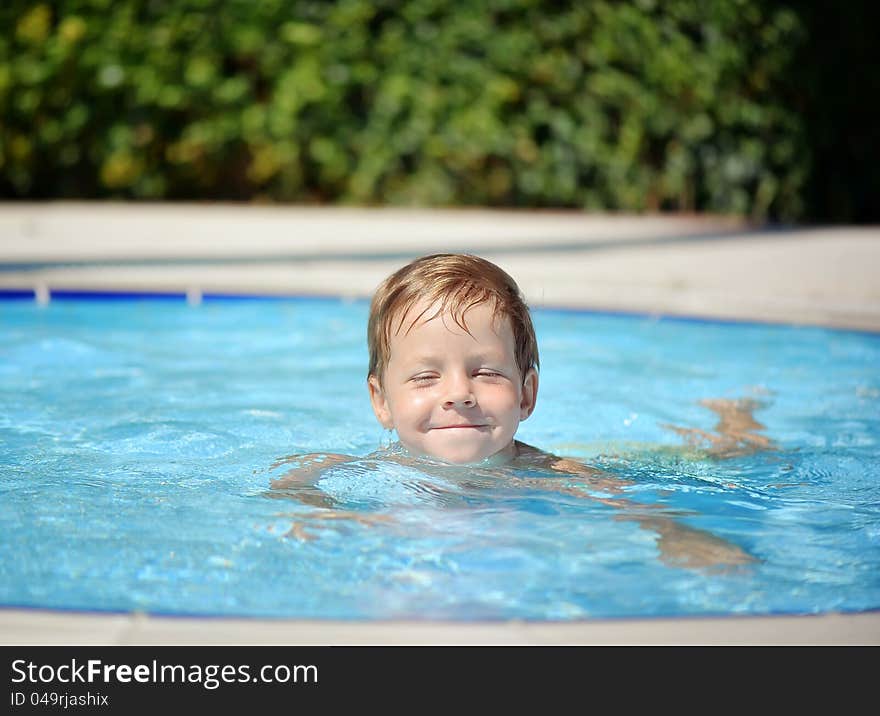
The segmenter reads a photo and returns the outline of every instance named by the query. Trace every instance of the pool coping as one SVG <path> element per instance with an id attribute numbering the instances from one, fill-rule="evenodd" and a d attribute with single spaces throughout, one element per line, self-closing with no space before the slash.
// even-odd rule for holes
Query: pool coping
<path id="1" fill-rule="evenodd" d="M 659 316 L 782 323 L 880 331 L 880 289 L 873 267 L 880 265 L 880 227 L 753 226 L 737 218 L 707 215 L 627 215 L 556 211 L 280 207 L 204 204 L 142 204 L 70 202 L 0 203 L 0 290 L 35 291 L 45 298 L 58 291 L 182 293 L 195 299 L 206 294 L 330 296 L 367 300 L 382 279 L 412 257 L 438 251 L 471 251 L 494 261 L 516 278 L 532 307 L 569 308 Z"/>
<path id="2" fill-rule="evenodd" d="M 533 308 L 570 309 L 701 320 L 781 323 L 880 332 L 880 286 L 874 276 L 880 263 L 880 227 L 755 227 L 731 217 L 591 215 L 578 212 L 269 207 L 198 204 L 173 205 L 71 202 L 24 203 L 0 202 L 0 290 L 28 292 L 38 304 L 52 300 L 53 291 L 176 293 L 197 305 L 207 293 L 367 299 L 381 279 L 408 258 L 436 251 L 471 251 L 497 262 L 517 279 Z M 0 643 L 9 645 L 240 644 L 340 645 L 347 644 L 758 644 L 763 645 L 880 644 L 880 611 L 841 614 L 608 619 L 568 622 L 370 622 L 186 617 L 0 608 Z"/>
<path id="3" fill-rule="evenodd" d="M 0 645 L 82 645 L 125 646 L 178 645 L 274 645 L 307 646 L 378 645 L 503 645 L 516 646 L 559 645 L 880 645 L 880 611 L 797 615 L 601 619 L 564 622 L 515 621 L 499 622 L 390 621 L 371 622 L 207 617 L 166 617 L 137 613 L 101 613 L 40 610 L 0 609 Z"/>

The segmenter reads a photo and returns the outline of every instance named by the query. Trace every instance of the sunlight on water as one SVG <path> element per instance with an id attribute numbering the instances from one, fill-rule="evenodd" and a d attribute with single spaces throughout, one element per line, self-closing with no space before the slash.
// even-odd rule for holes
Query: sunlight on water
<path id="1" fill-rule="evenodd" d="M 0 603 L 11 606 L 339 619 L 579 619 L 591 617 L 851 611 L 880 608 L 880 370 L 880 336 L 814 328 L 738 325 L 535 311 L 543 372 L 537 410 L 516 435 L 521 441 L 601 470 L 601 479 L 585 479 L 539 464 L 458 467 L 410 459 L 395 446 L 380 448 L 383 432 L 373 417 L 365 388 L 367 304 L 304 300 L 239 302 L 69 301 L 39 307 L 28 302 L 0 301 L 0 523 L 4 536 L 0 565 Z M 760 427 L 752 434 L 773 444 L 752 454 L 710 455 L 691 430 L 714 434 L 718 417 L 701 399 L 749 399 Z M 280 486 L 305 452 L 349 454 L 354 459 L 328 467 L 312 484 Z M 676 556 L 731 549 L 753 561 L 724 569 L 689 566 Z"/>

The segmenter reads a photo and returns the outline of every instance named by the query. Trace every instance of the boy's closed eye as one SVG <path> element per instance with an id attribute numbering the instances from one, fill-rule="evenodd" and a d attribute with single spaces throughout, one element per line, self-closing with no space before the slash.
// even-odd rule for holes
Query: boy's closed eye
<path id="1" fill-rule="evenodd" d="M 436 380 L 440 377 L 439 376 L 433 375 L 419 375 L 412 378 L 411 377 L 411 381 L 417 383 L 425 383 Z"/>
<path id="2" fill-rule="evenodd" d="M 489 369 L 481 369 L 474 373 L 474 377 L 491 378 L 505 378 L 506 376 L 501 372 Z M 424 383 L 434 380 L 438 380 L 440 376 L 433 374 L 424 374 L 413 376 L 410 380 L 417 383 Z"/>

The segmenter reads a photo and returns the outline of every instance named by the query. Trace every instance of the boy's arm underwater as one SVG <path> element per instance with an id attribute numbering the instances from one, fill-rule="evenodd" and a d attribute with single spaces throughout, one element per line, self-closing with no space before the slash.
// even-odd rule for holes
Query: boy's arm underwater
<path id="1" fill-rule="evenodd" d="M 704 448 L 707 458 L 724 459 L 748 455 L 763 451 L 776 449 L 777 445 L 768 437 L 759 433 L 766 427 L 754 419 L 753 411 L 762 405 L 749 397 L 739 399 L 703 399 L 699 404 L 715 412 L 719 419 L 714 429 L 715 434 L 695 428 L 688 428 L 667 424 L 660 425 L 678 434 L 685 438 L 691 446 Z"/>
<path id="2" fill-rule="evenodd" d="M 549 489 L 593 500 L 621 510 L 621 514 L 615 516 L 615 520 L 636 522 L 640 528 L 658 533 L 657 545 L 660 552 L 659 558 L 667 565 L 699 569 L 729 567 L 753 563 L 758 561 L 736 545 L 706 531 L 684 525 L 667 515 L 650 513 L 664 508 L 660 505 L 640 503 L 621 497 L 604 497 L 590 493 L 595 492 L 618 495 L 626 485 L 632 484 L 572 459 L 562 458 L 517 441 L 521 456 L 527 457 L 533 466 L 541 466 L 569 477 L 562 486 L 557 481 L 544 478 L 533 478 L 528 481 L 541 489 Z"/>
<path id="3" fill-rule="evenodd" d="M 278 461 L 272 465 L 272 469 L 285 464 L 294 464 L 293 468 L 279 478 L 270 483 L 270 490 L 263 494 L 273 499 L 293 499 L 312 506 L 332 509 L 336 505 L 331 497 L 315 485 L 323 472 L 336 465 L 356 459 L 352 456 L 334 453 L 310 453 L 301 455 L 293 455 Z"/>
<path id="4" fill-rule="evenodd" d="M 272 465 L 273 469 L 284 464 L 295 464 L 295 466 L 281 477 L 270 482 L 270 490 L 263 494 L 272 499 L 291 499 L 321 510 L 303 514 L 287 513 L 278 516 L 286 517 L 292 520 L 290 528 L 284 536 L 293 537 L 302 541 L 314 539 L 313 532 L 324 528 L 334 521 L 349 521 L 367 525 L 390 521 L 389 517 L 379 514 L 367 514 L 337 509 L 337 503 L 325 492 L 316 485 L 318 478 L 327 470 L 336 465 L 357 460 L 354 456 L 335 453 L 311 453 L 299 455 L 293 455 L 278 461 Z"/>
<path id="5" fill-rule="evenodd" d="M 569 476 L 577 482 L 557 489 L 593 499 L 617 508 L 623 512 L 614 519 L 636 522 L 640 527 L 657 533 L 661 561 L 669 565 L 699 568 L 732 566 L 753 563 L 758 560 L 737 546 L 709 532 L 687 526 L 666 515 L 649 512 L 663 508 L 659 505 L 643 504 L 619 497 L 600 497 L 588 493 L 596 491 L 618 496 L 629 482 L 615 478 L 575 460 L 559 457 L 518 442 L 520 453 L 532 461 L 543 461 L 545 467 Z M 777 448 L 773 441 L 757 432 L 766 427 L 755 420 L 751 412 L 761 406 L 755 399 L 703 399 L 699 403 L 719 415 L 714 434 L 698 429 L 667 425 L 662 425 L 685 437 L 691 446 L 704 446 L 704 455 L 711 459 L 722 460 Z"/>
<path id="6" fill-rule="evenodd" d="M 309 453 L 307 454 L 296 454 L 277 461 L 271 466 L 271 470 L 286 464 L 294 464 L 294 467 L 281 477 L 271 482 L 272 489 L 282 490 L 291 488 L 295 489 L 304 486 L 312 485 L 322 473 L 334 465 L 355 460 L 353 456 L 335 453 Z"/>
<path id="7" fill-rule="evenodd" d="M 670 565 L 694 568 L 720 567 L 746 564 L 757 561 L 738 547 L 708 532 L 687 526 L 666 515 L 650 513 L 662 506 L 640 503 L 619 496 L 630 482 L 615 477 L 572 459 L 562 458 L 517 441 L 518 454 L 531 466 L 559 473 L 568 477 L 564 485 L 546 478 L 526 478 L 524 484 L 592 499 L 622 511 L 614 519 L 636 522 L 640 527 L 657 533 L 661 561 Z M 338 509 L 333 499 L 316 485 L 318 478 L 330 467 L 359 459 L 353 456 L 329 453 L 313 453 L 292 456 L 274 464 L 294 463 L 298 466 L 271 483 L 271 489 L 264 494 L 272 499 L 292 499 L 321 510 L 306 514 L 286 514 L 292 521 L 288 536 L 303 540 L 311 539 L 313 532 L 327 526 L 333 521 L 351 521 L 363 524 L 387 523 L 391 518 L 379 514 L 373 515 Z M 601 492 L 615 497 L 602 497 L 592 492 Z"/>

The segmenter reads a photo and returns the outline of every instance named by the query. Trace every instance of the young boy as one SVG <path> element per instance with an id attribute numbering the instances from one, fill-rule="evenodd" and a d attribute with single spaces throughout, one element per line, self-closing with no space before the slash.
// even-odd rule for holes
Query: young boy
<path id="1" fill-rule="evenodd" d="M 533 412 L 538 392 L 538 349 L 530 314 L 513 280 L 497 266 L 483 259 L 467 255 L 436 255 L 419 258 L 391 275 L 377 290 L 372 302 L 368 327 L 369 364 L 368 383 L 373 411 L 384 428 L 396 430 L 401 443 L 411 454 L 427 456 L 458 464 L 485 462 L 503 464 L 533 449 L 513 439 L 520 423 Z"/>
<path id="2" fill-rule="evenodd" d="M 684 566 L 734 565 L 755 561 L 739 548 L 708 533 L 684 526 L 665 516 L 651 512 L 656 506 L 639 504 L 620 497 L 600 497 L 589 493 L 620 494 L 626 483 L 576 461 L 559 457 L 514 439 L 520 423 L 533 413 L 538 393 L 538 347 L 528 308 L 514 280 L 494 263 L 468 254 L 439 254 L 419 258 L 393 273 L 379 286 L 372 300 L 368 325 L 369 368 L 367 381 L 373 411 L 382 426 L 397 432 L 403 453 L 391 458 L 429 466 L 432 461 L 480 468 L 524 468 L 565 475 L 568 480 L 526 479 L 522 484 L 567 492 L 602 501 L 623 511 L 616 519 L 632 520 L 658 533 L 662 560 Z M 317 506 L 332 507 L 332 502 L 313 487 L 316 477 L 335 464 L 354 459 L 346 455 L 319 454 L 293 457 L 300 467 L 272 484 L 275 489 L 298 488 L 292 496 Z M 332 518 L 344 517 L 364 521 L 363 515 L 332 513 Z"/>

